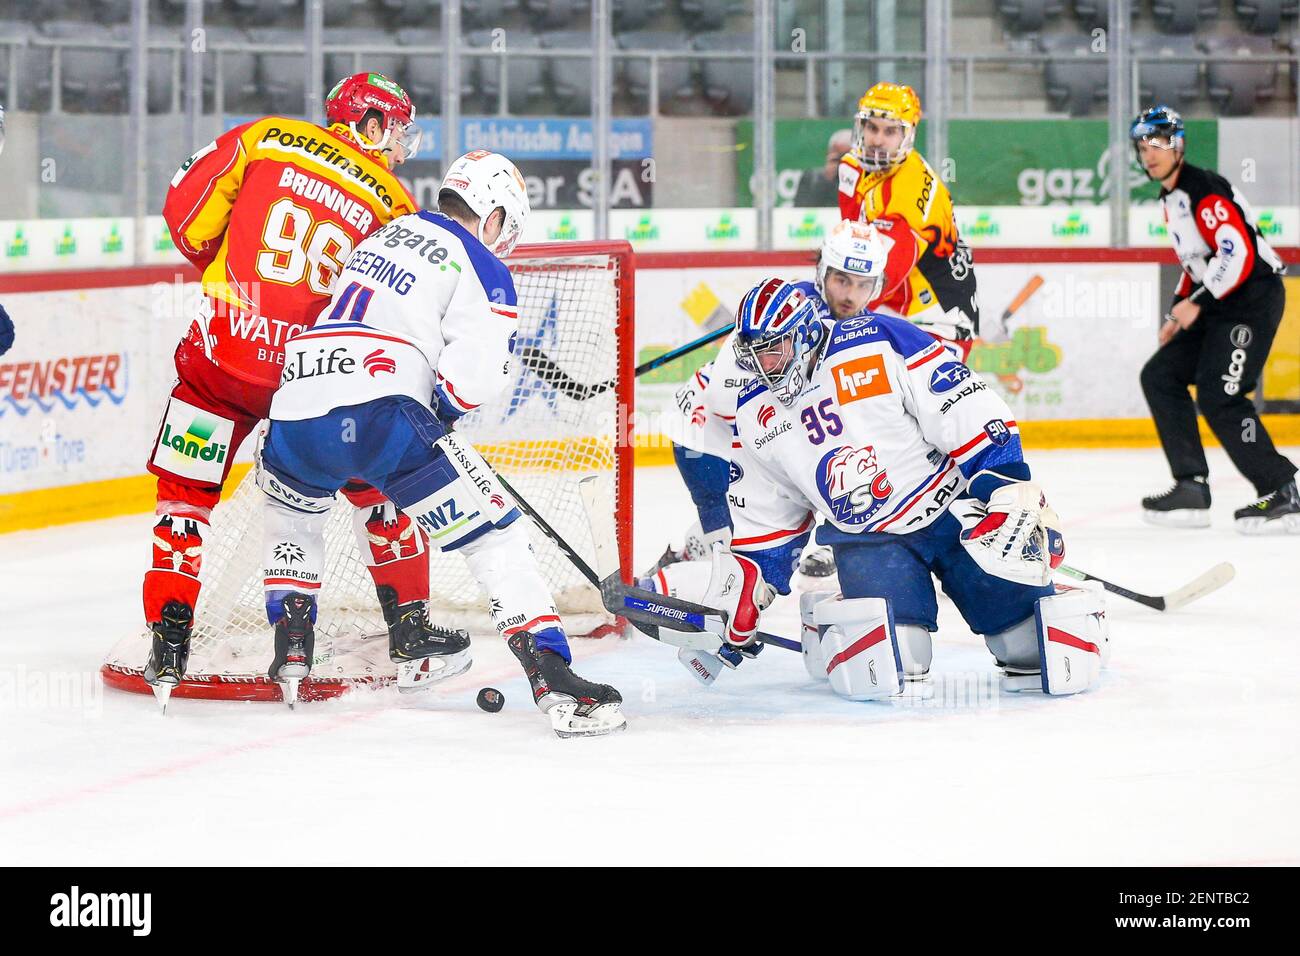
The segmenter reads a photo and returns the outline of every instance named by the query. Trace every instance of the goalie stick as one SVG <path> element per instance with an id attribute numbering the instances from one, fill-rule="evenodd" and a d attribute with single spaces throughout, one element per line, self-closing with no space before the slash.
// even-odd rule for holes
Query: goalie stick
<path id="1" fill-rule="evenodd" d="M 575 401 L 584 401 L 601 394 L 615 387 L 617 380 L 612 379 L 587 385 L 577 381 L 566 372 L 544 351 L 532 346 L 523 346 L 516 355 L 523 367 L 533 371 L 543 382 L 556 388 L 567 397 Z M 733 322 L 637 366 L 633 374 L 637 377 L 662 366 L 726 335 L 735 327 Z"/>
<path id="2" fill-rule="evenodd" d="M 621 571 L 616 567 L 602 579 L 576 551 L 500 474 L 495 476 L 520 508 L 560 550 L 579 572 L 599 591 L 603 604 L 610 613 L 623 617 L 648 636 L 669 645 L 696 650 L 713 651 L 725 643 L 721 635 L 725 629 L 725 621 L 720 612 L 715 609 L 626 584 L 621 578 Z M 799 642 L 761 631 L 756 634 L 758 642 L 779 646 L 798 653 L 803 652 Z M 671 636 L 660 635 L 661 627 L 673 632 Z M 584 490 L 584 502 L 588 501 L 588 492 Z"/>
<path id="3" fill-rule="evenodd" d="M 1173 611 L 1185 606 L 1223 587 L 1235 577 L 1235 568 L 1231 563 L 1223 562 L 1184 585 L 1163 595 L 1149 595 L 1136 592 L 1084 571 L 1065 565 L 1059 566 L 1056 570 L 1077 580 L 1098 582 L 1108 591 L 1158 611 Z"/>

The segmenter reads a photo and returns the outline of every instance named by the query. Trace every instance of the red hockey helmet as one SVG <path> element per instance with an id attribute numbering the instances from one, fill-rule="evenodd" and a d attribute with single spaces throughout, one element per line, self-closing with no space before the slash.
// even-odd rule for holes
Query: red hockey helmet
<path id="1" fill-rule="evenodd" d="M 379 142 L 370 144 L 371 149 L 382 152 L 391 151 L 394 146 L 401 146 L 405 157 L 415 155 L 419 145 L 421 130 L 415 123 L 415 109 L 409 95 L 396 83 L 379 73 L 361 72 L 340 80 L 326 97 L 325 108 L 327 121 L 331 124 L 340 123 L 347 125 L 360 142 L 365 143 L 357 128 L 369 111 L 376 110 L 381 114 L 384 133 Z"/>

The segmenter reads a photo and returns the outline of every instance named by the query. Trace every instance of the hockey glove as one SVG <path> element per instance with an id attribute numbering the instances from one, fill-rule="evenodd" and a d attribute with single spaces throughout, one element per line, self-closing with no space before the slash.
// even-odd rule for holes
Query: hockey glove
<path id="1" fill-rule="evenodd" d="M 725 649 L 735 649 L 750 657 L 756 656 L 757 650 L 753 649 L 761 611 L 768 607 L 775 598 L 776 592 L 764 579 L 759 565 L 750 558 L 727 551 L 716 545 L 713 554 L 713 567 L 708 591 L 701 603 L 718 609 L 726 615 L 726 627 L 723 636 Z"/>
<path id="2" fill-rule="evenodd" d="M 962 525 L 960 541 L 978 566 L 988 574 L 1018 583 L 1033 586 L 1044 586 L 1051 582 L 1052 570 L 1061 564 L 1064 556 L 1064 543 L 1057 514 L 1048 504 L 1039 486 L 1032 481 L 1012 481 L 990 492 L 987 503 L 974 498 L 963 498 L 954 503 L 952 510 Z"/>

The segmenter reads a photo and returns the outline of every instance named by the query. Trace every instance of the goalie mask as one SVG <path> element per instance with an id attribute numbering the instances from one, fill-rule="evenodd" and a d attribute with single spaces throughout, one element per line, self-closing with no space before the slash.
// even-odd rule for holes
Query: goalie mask
<path id="1" fill-rule="evenodd" d="M 518 170 L 512 162 L 500 154 L 484 150 L 476 150 L 462 156 L 451 165 L 439 189 L 449 190 L 461 198 L 479 218 L 478 237 L 485 245 L 484 230 L 490 216 L 498 207 L 504 210 L 501 232 L 491 250 L 499 259 L 508 257 L 521 235 L 530 212 L 530 206 L 526 184 Z"/>
<path id="2" fill-rule="evenodd" d="M 758 377 L 783 406 L 790 406 L 802 391 L 825 335 L 825 328 L 815 302 L 795 285 L 778 278 L 769 278 L 753 288 L 743 297 L 737 312 L 733 347 L 738 367 Z"/>
<path id="3" fill-rule="evenodd" d="M 346 125 L 357 143 L 362 144 L 369 153 L 392 153 L 401 150 L 397 163 L 414 156 L 418 150 L 422 131 L 414 122 L 415 110 L 409 95 L 396 83 L 379 73 L 357 73 L 339 81 L 326 97 L 325 112 L 328 123 Z M 371 110 L 380 112 L 383 134 L 378 142 L 372 143 L 357 129 Z"/>
<path id="4" fill-rule="evenodd" d="M 873 85 L 859 100 L 854 125 L 852 152 L 869 172 L 880 172 L 889 170 L 902 162 L 913 149 L 917 127 L 922 116 L 920 101 L 913 88 L 903 85 L 884 82 Z M 896 146 L 880 146 L 867 142 L 871 137 L 869 127 L 878 127 L 882 125 L 901 127 L 901 136 Z"/>
<path id="5" fill-rule="evenodd" d="M 844 220 L 833 228 L 822 247 L 817 267 L 816 288 L 838 318 L 847 318 L 864 310 L 879 297 L 884 288 L 886 263 L 888 252 L 875 226 L 869 223 Z M 856 282 L 863 282 L 866 288 L 854 290 L 853 299 L 862 298 L 861 305 L 848 315 L 841 315 L 835 307 L 840 297 L 827 292 L 826 281 L 829 272 L 841 272 Z"/>

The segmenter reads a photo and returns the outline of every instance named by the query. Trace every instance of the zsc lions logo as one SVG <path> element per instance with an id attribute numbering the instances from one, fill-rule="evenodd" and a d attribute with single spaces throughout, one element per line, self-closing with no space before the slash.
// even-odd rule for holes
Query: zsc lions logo
<path id="1" fill-rule="evenodd" d="M 971 369 L 959 362 L 949 361 L 943 363 L 932 373 L 929 383 L 929 388 L 932 393 L 939 394 L 949 391 L 971 376 Z"/>
<path id="2" fill-rule="evenodd" d="M 885 470 L 879 463 L 873 447 L 869 445 L 858 448 L 841 446 L 828 452 L 819 462 L 816 475 L 818 488 L 837 521 L 849 524 L 861 524 L 867 522 L 886 503 L 893 491 Z"/>

